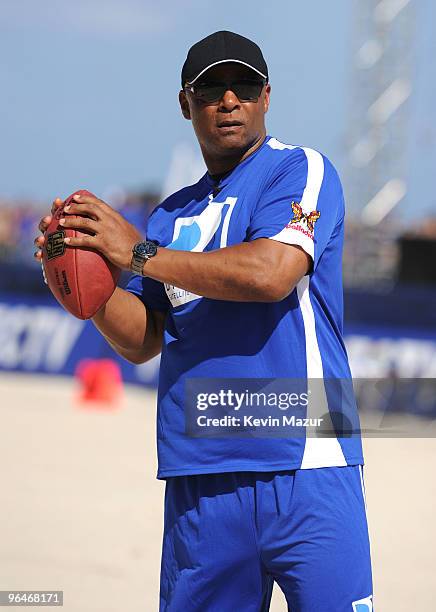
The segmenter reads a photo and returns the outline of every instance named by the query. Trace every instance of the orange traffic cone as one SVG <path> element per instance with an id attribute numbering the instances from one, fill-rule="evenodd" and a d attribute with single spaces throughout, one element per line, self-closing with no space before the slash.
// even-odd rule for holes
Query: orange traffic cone
<path id="1" fill-rule="evenodd" d="M 122 391 L 123 385 L 121 372 L 119 364 L 115 361 L 111 359 L 84 359 L 78 363 L 75 373 L 75 376 L 80 385 L 78 400 L 81 405 L 88 408 L 93 407 L 104 409 L 111 409 L 119 406 L 122 396 Z"/>

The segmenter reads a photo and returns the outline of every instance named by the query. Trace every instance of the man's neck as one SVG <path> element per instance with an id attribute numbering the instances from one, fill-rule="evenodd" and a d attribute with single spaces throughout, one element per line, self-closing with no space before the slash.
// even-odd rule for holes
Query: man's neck
<path id="1" fill-rule="evenodd" d="M 203 155 L 209 174 L 213 177 L 220 177 L 220 175 L 225 175 L 255 152 L 263 143 L 267 135 L 262 134 L 257 141 L 250 146 L 244 153 L 239 152 L 235 155 L 217 158 L 208 156 L 206 152 L 202 150 Z"/>

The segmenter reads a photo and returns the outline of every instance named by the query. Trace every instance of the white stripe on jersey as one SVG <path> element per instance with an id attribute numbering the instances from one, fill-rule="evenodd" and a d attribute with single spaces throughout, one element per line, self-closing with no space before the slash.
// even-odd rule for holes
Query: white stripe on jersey
<path id="1" fill-rule="evenodd" d="M 303 192 L 301 201 L 299 203 L 304 213 L 307 214 L 316 210 L 317 206 L 318 198 L 324 174 L 324 162 L 321 154 L 310 148 L 284 144 L 272 137 L 267 143 L 272 149 L 279 150 L 300 148 L 305 153 L 307 161 L 307 175 L 306 186 Z M 289 244 L 296 244 L 302 247 L 314 262 L 314 242 L 313 237 L 308 236 L 303 233 L 295 232 L 295 226 L 290 228 L 286 227 L 270 239 Z"/>
<path id="2" fill-rule="evenodd" d="M 309 276 L 305 275 L 296 287 L 305 330 L 306 354 L 309 399 L 306 416 L 310 418 L 324 418 L 323 427 L 329 431 L 333 431 L 328 405 L 324 384 L 311 386 L 310 379 L 320 379 L 324 378 L 323 367 L 316 332 L 314 313 L 309 294 Z M 342 449 L 336 437 L 326 437 L 320 438 L 306 437 L 301 469 L 307 469 L 321 467 L 343 466 L 347 465 Z"/>
<path id="3" fill-rule="evenodd" d="M 318 385 L 310 389 L 310 379 L 323 379 L 324 375 L 322 361 L 316 331 L 314 310 L 311 303 L 309 287 L 311 278 L 307 275 L 296 285 L 305 331 L 307 374 L 310 392 L 307 410 L 307 417 L 312 418 L 324 417 L 323 426 L 329 431 L 333 431 L 331 420 L 329 416 L 329 409 L 324 385 Z M 308 165 L 306 186 L 303 193 L 300 205 L 306 214 L 316 210 L 324 174 L 324 163 L 322 155 L 318 152 L 310 148 L 284 144 L 272 137 L 267 143 L 272 149 L 279 150 L 301 148 L 305 153 Z M 301 468 L 306 469 L 321 467 L 346 466 L 346 461 L 338 439 L 334 437 L 327 437 L 321 438 L 307 437 L 302 461 Z M 297 232 L 292 232 L 286 228 L 277 235 L 271 238 L 290 244 L 299 244 L 314 260 L 314 244 L 313 240 Z"/>
<path id="4" fill-rule="evenodd" d="M 363 466 L 361 465 L 359 465 L 359 469 L 361 485 L 363 498 L 365 506 L 365 510 L 367 510 L 366 494 L 364 481 L 363 474 Z"/>

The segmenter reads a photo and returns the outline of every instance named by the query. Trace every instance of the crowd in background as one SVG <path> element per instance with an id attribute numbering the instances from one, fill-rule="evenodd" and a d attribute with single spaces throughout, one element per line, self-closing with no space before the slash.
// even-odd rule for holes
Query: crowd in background
<path id="1" fill-rule="evenodd" d="M 14 201 L 0 198 L 0 264 L 17 263 L 33 265 L 32 257 L 35 250 L 33 241 L 38 232 L 38 224 L 41 217 L 47 214 L 48 204 L 45 208 L 43 204 L 27 200 L 18 200 Z M 116 207 L 128 221 L 135 225 L 141 232 L 145 233 L 146 222 L 150 213 L 159 201 L 159 195 L 151 191 L 146 191 L 126 194 L 121 197 L 117 193 L 116 200 Z"/>
<path id="2" fill-rule="evenodd" d="M 398 238 L 402 236 L 408 236 L 425 240 L 436 240 L 436 214 L 414 225 L 402 223 L 394 216 L 376 227 L 370 227 L 351 217 L 346 221 L 344 252 L 344 274 L 345 284 L 349 286 L 364 286 L 374 282 L 389 283 L 395 279 L 399 258 Z M 43 204 L 31 201 L 14 201 L 0 198 L 0 265 L 4 267 L 8 264 L 30 266 L 34 265 L 33 258 L 34 247 L 33 243 L 39 220 L 46 210 Z M 139 192 L 125 193 L 121 191 L 113 196 L 113 200 L 107 200 L 144 234 L 148 216 L 160 200 L 160 194 L 150 190 Z"/>

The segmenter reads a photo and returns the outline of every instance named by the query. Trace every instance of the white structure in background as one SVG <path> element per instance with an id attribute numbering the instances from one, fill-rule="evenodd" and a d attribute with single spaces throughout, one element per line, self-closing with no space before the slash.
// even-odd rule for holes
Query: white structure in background
<path id="1" fill-rule="evenodd" d="M 407 146 L 409 126 L 408 116 L 409 102 L 413 88 L 412 71 L 415 36 L 414 32 L 416 0 L 354 0 L 355 17 L 352 83 L 347 135 L 347 166 L 344 178 L 348 215 L 348 236 L 345 244 L 344 277 L 348 286 L 372 286 L 376 283 L 385 288 L 395 282 L 399 253 L 396 240 L 401 220 L 398 212 L 407 195 L 407 167 L 408 153 Z"/>
<path id="2" fill-rule="evenodd" d="M 348 201 L 353 212 L 358 213 L 364 223 L 372 226 L 379 225 L 407 195 L 406 161 L 407 157 L 408 100 L 412 93 L 412 59 L 416 0 L 367 0 L 363 2 L 355 2 L 355 12 L 356 22 L 354 32 L 355 50 L 353 72 L 353 89 L 348 133 L 349 139 L 349 170 L 347 180 Z"/>
<path id="3" fill-rule="evenodd" d="M 184 143 L 178 143 L 173 149 L 169 169 L 163 187 L 162 196 L 162 200 L 183 187 L 196 183 L 206 171 L 206 168 L 202 157 L 190 144 Z"/>

